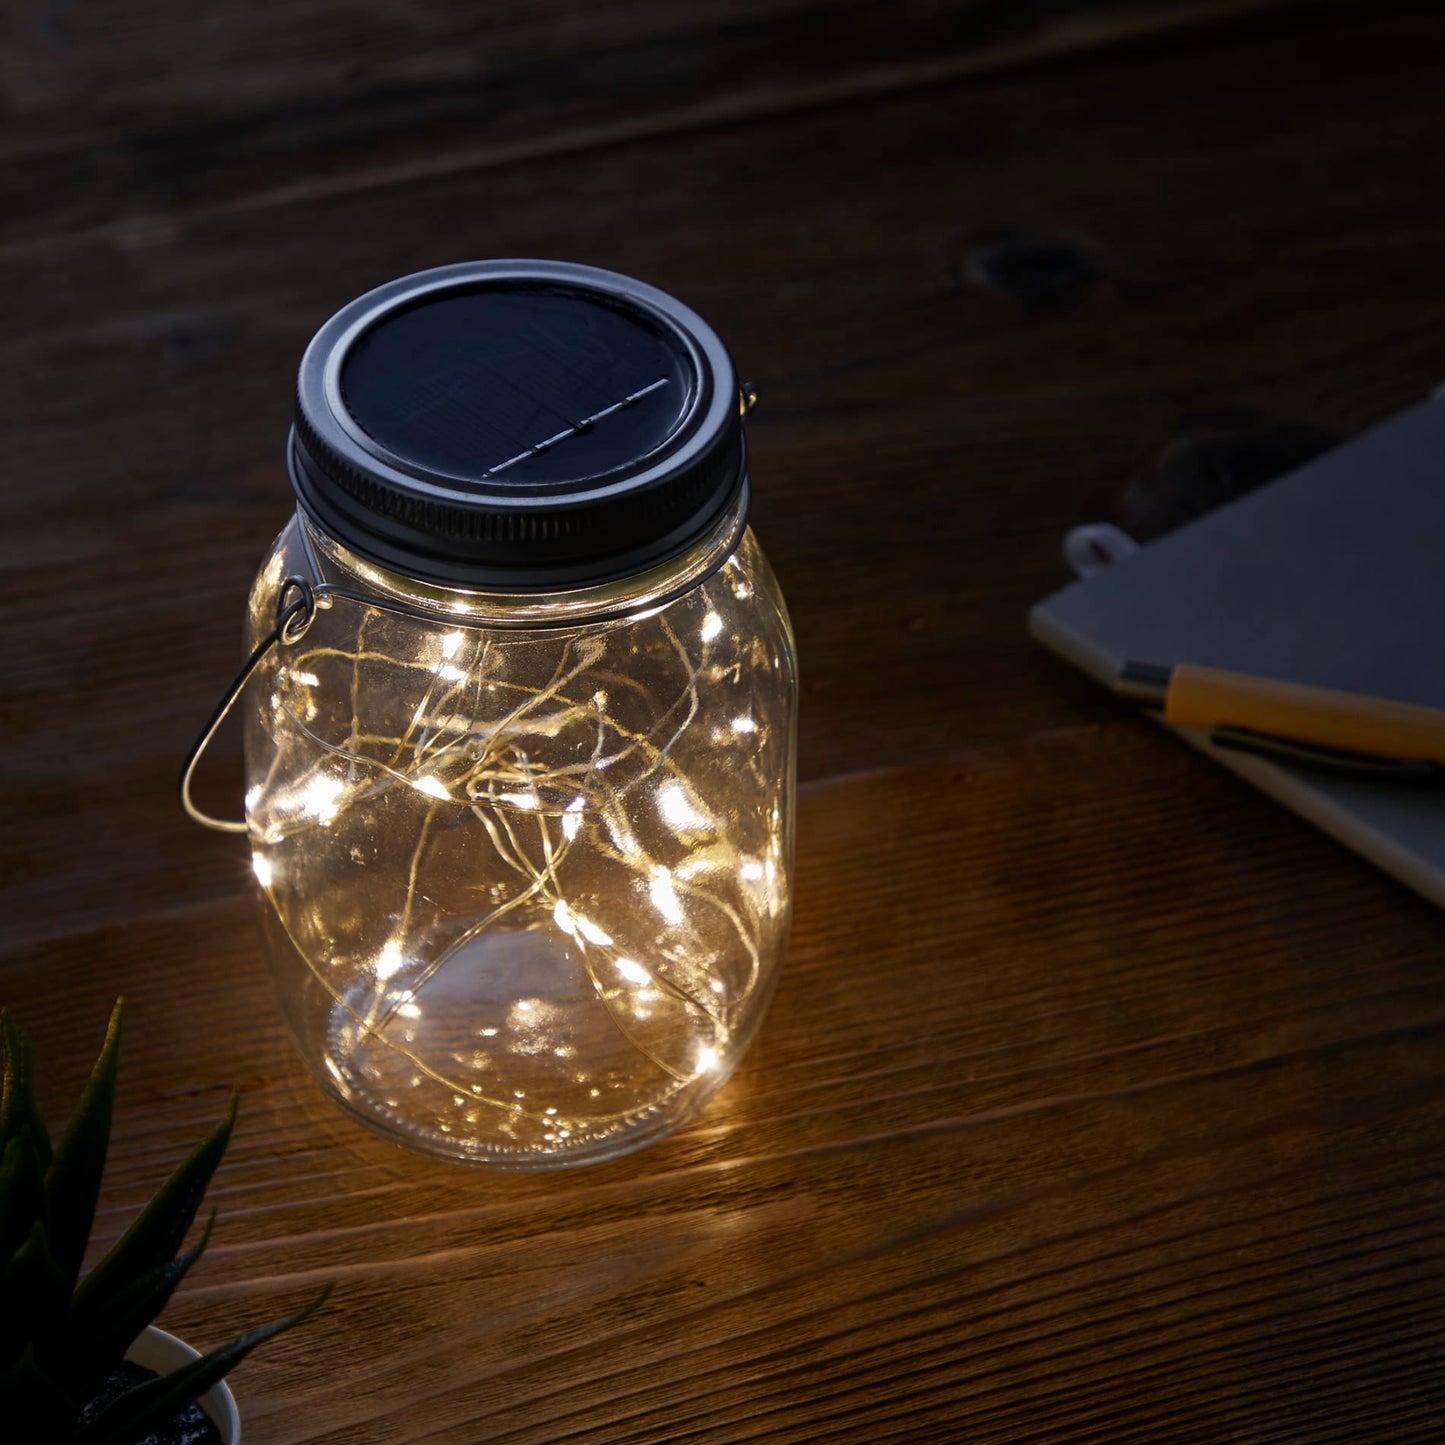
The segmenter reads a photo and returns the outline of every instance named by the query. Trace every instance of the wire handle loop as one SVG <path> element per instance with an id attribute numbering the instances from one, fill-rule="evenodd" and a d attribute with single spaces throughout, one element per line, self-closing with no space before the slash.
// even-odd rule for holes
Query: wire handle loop
<path id="1" fill-rule="evenodd" d="M 319 608 L 330 608 L 337 598 L 435 626 L 441 621 L 453 622 L 434 608 L 425 608 L 339 582 L 327 580 L 303 522 L 299 530 L 312 578 L 293 573 L 285 579 L 277 595 L 275 624 L 259 642 L 229 686 L 185 760 L 179 781 L 179 799 L 186 814 L 194 821 L 210 829 L 233 834 L 247 834 L 249 823 L 215 818 L 199 809 L 191 797 L 192 778 L 205 752 L 252 677 L 275 646 L 292 645 L 306 634 Z M 744 465 L 743 509 L 735 516 L 729 542 L 714 555 L 712 571 L 738 547 L 746 526 L 746 470 Z M 693 573 L 673 592 L 654 594 L 649 605 L 664 605 L 698 584 L 699 577 Z M 758 401 L 758 388 L 751 382 L 740 386 L 739 408 L 745 416 Z M 539 625 L 529 621 L 510 624 L 518 628 Z M 615 614 L 598 613 L 599 618 Z"/>
<path id="2" fill-rule="evenodd" d="M 301 576 L 293 575 L 286 579 L 278 594 L 275 624 L 257 645 L 233 680 L 188 754 L 179 781 L 180 802 L 191 820 L 214 830 L 234 834 L 245 834 L 248 830 L 248 822 L 218 819 L 202 811 L 192 800 L 190 791 L 193 775 L 205 751 L 253 675 L 277 644 L 291 645 L 304 636 L 315 616 L 317 600 L 312 584 Z"/>

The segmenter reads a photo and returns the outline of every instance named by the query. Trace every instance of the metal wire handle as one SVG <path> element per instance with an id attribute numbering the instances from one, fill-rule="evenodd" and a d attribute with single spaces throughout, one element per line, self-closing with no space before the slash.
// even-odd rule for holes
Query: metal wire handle
<path id="1" fill-rule="evenodd" d="M 231 683 L 186 758 L 179 780 L 179 801 L 190 819 L 208 828 L 232 834 L 248 833 L 248 822 L 219 819 L 203 812 L 190 797 L 192 778 L 207 748 L 249 682 L 274 646 L 296 643 L 308 630 L 319 606 L 329 606 L 331 598 L 341 598 L 429 623 L 437 622 L 437 613 L 326 580 L 304 525 L 300 533 L 313 579 L 293 574 L 284 581 L 277 598 L 276 622 L 251 653 Z M 753 382 L 742 382 L 739 395 L 740 414 L 745 417 L 757 406 L 759 389 Z M 696 579 L 690 579 L 687 586 L 695 585 Z"/>
<path id="2" fill-rule="evenodd" d="M 274 646 L 293 644 L 306 634 L 319 607 L 326 607 L 336 597 L 429 623 L 437 622 L 436 614 L 394 599 L 386 599 L 343 584 L 325 581 L 319 563 L 303 528 L 302 535 L 312 579 L 293 574 L 286 579 L 278 593 L 275 626 L 264 636 L 238 672 L 188 754 L 179 781 L 180 801 L 189 818 L 207 828 L 233 834 L 248 833 L 248 822 L 219 819 L 203 812 L 191 798 L 191 782 L 202 756 L 250 680 Z"/>
<path id="3" fill-rule="evenodd" d="M 190 791 L 193 775 L 206 749 L 252 677 L 273 647 L 298 641 L 309 628 L 317 608 L 317 590 L 307 579 L 294 575 L 286 579 L 278 596 L 275 624 L 256 646 L 230 685 L 188 754 L 179 781 L 180 801 L 189 818 L 206 827 L 231 834 L 245 834 L 248 830 L 248 822 L 219 819 L 203 812 L 192 800 Z"/>

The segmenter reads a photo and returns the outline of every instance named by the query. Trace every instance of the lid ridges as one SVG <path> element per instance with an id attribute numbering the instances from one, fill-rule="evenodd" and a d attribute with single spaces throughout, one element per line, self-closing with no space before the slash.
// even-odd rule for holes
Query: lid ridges
<path id="1" fill-rule="evenodd" d="M 486 586 L 601 580 L 657 564 L 739 502 L 747 482 L 736 374 L 723 344 L 700 318 L 669 296 L 617 274 L 558 262 L 473 262 L 400 279 L 352 302 L 323 326 L 308 348 L 298 379 L 292 473 L 298 500 L 315 522 L 364 557 L 433 581 Z"/>

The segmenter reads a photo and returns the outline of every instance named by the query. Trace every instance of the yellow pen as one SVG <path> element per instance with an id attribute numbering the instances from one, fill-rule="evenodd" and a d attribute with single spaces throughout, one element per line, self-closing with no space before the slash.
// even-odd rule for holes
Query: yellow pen
<path id="1" fill-rule="evenodd" d="M 1214 743 L 1299 763 L 1366 775 L 1436 781 L 1445 775 L 1445 710 L 1190 664 L 1163 666 L 1133 661 L 1125 663 L 1116 686 L 1120 694 L 1162 709 L 1165 722 L 1209 732 Z"/>

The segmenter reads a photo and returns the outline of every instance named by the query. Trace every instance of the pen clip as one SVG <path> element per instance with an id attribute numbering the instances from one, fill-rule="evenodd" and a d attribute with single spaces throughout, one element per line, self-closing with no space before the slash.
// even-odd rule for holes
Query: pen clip
<path id="1" fill-rule="evenodd" d="M 1258 732 L 1248 728 L 1221 726 L 1210 731 L 1210 742 L 1219 747 L 1253 754 L 1295 766 L 1363 780 L 1403 784 L 1439 784 L 1445 781 L 1445 767 L 1428 759 L 1393 759 L 1335 749 Z"/>

